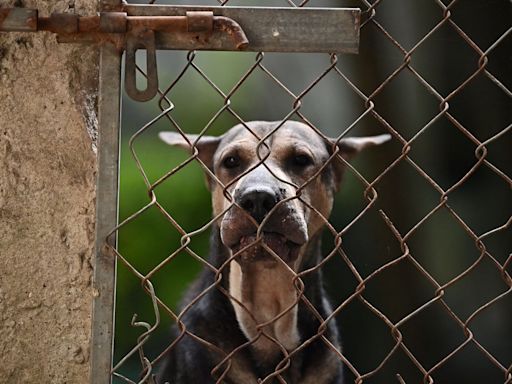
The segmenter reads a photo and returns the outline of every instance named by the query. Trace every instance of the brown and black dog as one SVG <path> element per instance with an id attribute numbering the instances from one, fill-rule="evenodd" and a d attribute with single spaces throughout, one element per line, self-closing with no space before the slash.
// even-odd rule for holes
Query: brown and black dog
<path id="1" fill-rule="evenodd" d="M 187 331 L 210 343 L 211 348 L 186 333 L 166 357 L 157 377 L 158 383 L 183 384 L 202 384 L 219 382 L 237 384 L 278 383 L 273 374 L 277 368 L 284 368 L 280 374 L 285 383 L 315 384 L 342 383 L 342 362 L 332 349 L 341 347 L 334 320 L 329 322 L 324 335 L 331 345 L 321 338 L 308 342 L 318 331 L 320 322 L 299 296 L 301 291 L 324 320 L 332 311 L 325 294 L 320 270 L 302 276 L 303 288 L 294 278 L 297 273 L 316 266 L 322 258 L 320 244 L 321 230 L 329 216 L 344 169 L 344 162 L 338 158 L 325 165 L 336 147 L 333 141 L 326 140 L 305 124 L 293 121 L 279 122 L 252 121 L 246 124 L 250 130 L 239 124 L 220 137 L 188 135 L 186 139 L 176 132 L 160 132 L 160 138 L 168 144 L 189 149 L 196 147 L 199 158 L 209 169 L 208 183 L 211 191 L 214 217 L 219 217 L 212 226 L 209 262 L 217 268 L 226 264 L 217 287 L 210 289 L 215 283 L 216 274 L 209 268 L 205 268 L 184 299 L 183 307 L 205 291 L 209 291 L 187 311 L 182 319 Z M 391 136 L 381 135 L 372 137 L 346 138 L 338 141 L 339 154 L 347 160 L 364 148 L 384 143 Z M 223 358 L 238 348 L 228 361 Z M 259 145 L 260 141 L 282 124 Z M 212 173 L 223 185 L 213 180 Z"/>

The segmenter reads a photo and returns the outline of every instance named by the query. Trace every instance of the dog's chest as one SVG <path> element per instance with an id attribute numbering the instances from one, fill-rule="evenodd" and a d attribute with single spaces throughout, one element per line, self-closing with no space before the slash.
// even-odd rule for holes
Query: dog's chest
<path id="1" fill-rule="evenodd" d="M 241 266 L 233 260 L 230 265 L 230 272 L 229 279 L 231 299 L 239 326 L 247 338 L 255 341 L 252 345 L 254 353 L 263 360 L 272 359 L 284 349 L 289 351 L 296 347 L 300 341 L 297 325 L 297 292 L 293 285 L 293 273 L 283 265 L 276 265 L 272 268 L 268 268 L 258 263 Z"/>

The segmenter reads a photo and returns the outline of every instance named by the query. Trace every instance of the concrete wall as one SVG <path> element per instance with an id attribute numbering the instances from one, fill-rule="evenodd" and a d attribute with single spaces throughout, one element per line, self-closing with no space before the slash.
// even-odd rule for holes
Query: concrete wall
<path id="1" fill-rule="evenodd" d="M 0 33 L 0 383 L 89 383 L 89 349 L 92 289 L 91 284 L 91 260 L 94 238 L 94 214 L 96 157 L 93 145 L 96 127 L 96 104 L 98 61 L 98 49 L 74 45 L 58 45 L 53 34 Z M 70 10 L 84 15 L 96 12 L 97 0 L 63 0 L 17 1 L 3 0 L 2 6 L 20 5 L 39 8 L 42 15 Z"/>

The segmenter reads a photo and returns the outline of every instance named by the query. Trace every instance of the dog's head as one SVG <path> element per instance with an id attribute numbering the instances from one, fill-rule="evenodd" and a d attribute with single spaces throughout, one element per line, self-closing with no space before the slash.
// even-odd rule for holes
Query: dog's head
<path id="1" fill-rule="evenodd" d="M 160 132 L 160 138 L 168 144 L 191 149 L 204 164 L 212 197 L 214 216 L 218 217 L 222 243 L 237 255 L 239 263 L 262 261 L 270 266 L 276 262 L 278 257 L 291 266 L 297 267 L 296 261 L 301 259 L 306 243 L 318 233 L 330 215 L 335 193 L 339 186 L 345 166 L 345 162 L 364 148 L 384 143 L 391 137 L 386 135 L 370 137 L 346 138 L 338 141 L 326 140 L 305 124 L 293 121 L 281 122 L 253 121 L 246 124 L 250 130 L 239 124 L 220 137 L 190 135 L 184 136 L 175 132 Z M 328 162 L 335 150 L 338 154 Z"/>

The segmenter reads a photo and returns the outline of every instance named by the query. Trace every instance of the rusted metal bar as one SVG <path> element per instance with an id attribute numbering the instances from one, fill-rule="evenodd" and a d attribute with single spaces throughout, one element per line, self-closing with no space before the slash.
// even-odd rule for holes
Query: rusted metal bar
<path id="1" fill-rule="evenodd" d="M 87 42 L 113 42 L 124 47 L 124 41 L 120 35 L 133 31 L 145 30 L 165 33 L 188 34 L 190 38 L 200 41 L 207 39 L 214 31 L 226 34 L 232 42 L 234 48 L 238 50 L 243 49 L 248 46 L 248 41 L 243 30 L 237 22 L 225 16 L 214 16 L 212 11 L 189 11 L 185 15 L 163 16 L 129 16 L 124 12 L 105 12 L 97 16 L 79 16 L 75 14 L 61 13 L 55 13 L 48 17 L 38 17 L 37 10 L 32 10 L 20 8 L 2 8 L 0 12 L 0 31 L 49 31 L 61 35 L 60 42 L 78 41 L 85 38 Z M 106 36 L 106 34 L 119 34 L 116 36 Z"/>
<path id="2" fill-rule="evenodd" d="M 297 52 L 324 52 L 357 53 L 359 41 L 360 10 L 353 8 L 317 8 L 227 7 L 202 7 L 153 5 L 149 6 L 125 4 L 116 8 L 117 11 L 105 12 L 98 16 L 79 17 L 71 14 L 55 14 L 48 17 L 37 17 L 37 11 L 17 8 L 0 9 L 0 31 L 23 30 L 27 31 L 46 30 L 59 34 L 59 42 L 114 43 L 120 50 L 125 47 L 124 33 L 142 27 L 156 32 L 156 49 L 197 50 L 235 50 Z"/>
<path id="3" fill-rule="evenodd" d="M 48 17 L 39 17 L 37 20 L 37 30 L 42 31 L 48 31 L 56 33 L 65 34 L 78 33 L 80 25 L 79 20 L 79 16 L 75 14 L 55 13 Z M 88 17 L 90 23 L 84 24 L 90 26 L 94 18 L 100 18 L 97 16 L 93 17 Z M 82 23 L 82 27 L 85 25 Z"/>

